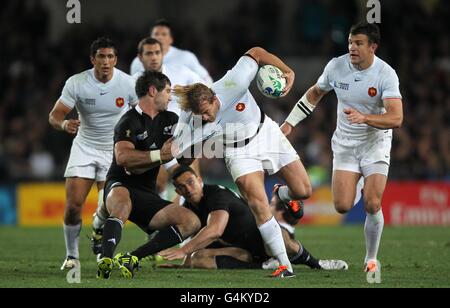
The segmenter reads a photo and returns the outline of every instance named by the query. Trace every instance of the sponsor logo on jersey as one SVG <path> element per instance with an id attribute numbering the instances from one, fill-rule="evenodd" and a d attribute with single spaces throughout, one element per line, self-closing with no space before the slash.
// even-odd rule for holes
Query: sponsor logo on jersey
<path id="1" fill-rule="evenodd" d="M 375 97 L 377 94 L 377 89 L 373 87 L 372 87 L 368 89 L 368 95 L 371 97 Z"/>
<path id="2" fill-rule="evenodd" d="M 349 90 L 349 84 L 347 83 L 345 83 L 334 81 L 334 88 L 340 89 L 343 90 L 347 90 L 345 91 Z"/>
<path id="3" fill-rule="evenodd" d="M 125 103 L 124 98 L 118 97 L 120 98 L 116 98 L 116 106 L 120 108 L 124 106 Z"/>
<path id="4" fill-rule="evenodd" d="M 141 141 L 146 139 L 147 137 L 148 139 L 148 133 L 149 132 L 145 131 L 141 134 L 139 134 L 136 136 L 137 140 Z"/>
<path id="5" fill-rule="evenodd" d="M 84 98 L 78 97 L 79 100 L 82 104 L 90 106 L 95 106 L 96 102 L 96 100 L 94 99 L 88 98 Z"/>
<path id="6" fill-rule="evenodd" d="M 238 103 L 236 106 L 236 110 L 239 112 L 243 112 L 246 108 L 246 105 L 243 103 Z"/>

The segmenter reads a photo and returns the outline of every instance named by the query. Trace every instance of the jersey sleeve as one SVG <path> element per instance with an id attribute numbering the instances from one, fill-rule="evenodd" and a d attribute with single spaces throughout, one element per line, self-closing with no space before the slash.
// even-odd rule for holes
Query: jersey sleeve
<path id="1" fill-rule="evenodd" d="M 128 78 L 129 86 L 129 95 L 128 100 L 129 98 L 129 104 L 132 106 L 136 106 L 139 101 L 139 100 L 137 96 L 135 87 L 136 85 L 137 77 L 135 80 L 135 78 L 131 76 Z"/>
<path id="2" fill-rule="evenodd" d="M 317 82 L 318 87 L 322 90 L 328 92 L 332 90 L 333 90 L 333 88 L 331 84 L 331 75 L 336 59 L 337 58 L 334 58 L 327 64 L 322 74 L 319 78 Z"/>
<path id="3" fill-rule="evenodd" d="M 73 76 L 66 81 L 66 82 L 64 87 L 62 91 L 61 97 L 59 99 L 64 105 L 72 109 L 75 107 L 76 101 L 75 86 L 75 82 Z"/>
<path id="4" fill-rule="evenodd" d="M 129 117 L 130 113 L 128 111 L 119 121 L 115 127 L 114 134 L 114 143 L 116 143 L 122 141 L 127 141 L 132 143 L 136 146 L 137 140 L 137 128 L 133 120 Z"/>
<path id="5" fill-rule="evenodd" d="M 229 208 L 230 201 L 230 197 L 229 193 L 225 188 L 218 186 L 213 193 L 210 193 L 207 200 L 206 205 L 208 209 L 208 212 L 211 212 L 219 210 L 223 210 L 229 212 L 230 212 L 230 206 Z"/>
<path id="6" fill-rule="evenodd" d="M 204 79 L 197 73 L 187 67 L 186 68 L 187 80 L 188 80 L 187 84 L 201 83 L 205 83 Z M 208 85 L 207 82 L 206 85 Z"/>
<path id="7" fill-rule="evenodd" d="M 399 87 L 399 79 L 395 71 L 391 67 L 389 70 L 388 68 L 386 75 L 381 84 L 382 90 L 381 88 L 382 94 L 382 100 L 388 99 L 391 98 L 397 98 L 401 99 L 402 97 Z"/>
<path id="8" fill-rule="evenodd" d="M 139 59 L 138 57 L 135 57 L 132 62 L 130 68 L 130 75 L 133 75 L 143 70 L 144 70 L 143 64 L 142 63 Z"/>
<path id="9" fill-rule="evenodd" d="M 207 85 L 212 85 L 213 81 L 208 72 L 200 63 L 197 57 L 192 53 L 188 51 L 184 51 L 187 59 L 186 63 L 189 69 L 190 69 L 197 74 L 201 78 L 201 82 Z"/>
<path id="10" fill-rule="evenodd" d="M 252 58 L 248 56 L 242 56 L 238 61 L 234 67 L 230 70 L 218 81 L 213 84 L 212 88 L 217 92 L 219 92 L 223 95 L 227 96 L 226 101 L 232 102 L 236 99 L 244 94 L 248 89 L 251 83 L 255 77 L 257 73 L 259 67 L 257 62 Z"/>
<path id="11" fill-rule="evenodd" d="M 175 132 L 176 126 L 178 122 L 179 118 L 178 115 L 172 112 L 168 112 L 169 116 L 168 117 L 168 121 L 165 127 L 164 128 L 163 134 L 164 138 L 163 137 L 164 142 L 173 137 Z"/>

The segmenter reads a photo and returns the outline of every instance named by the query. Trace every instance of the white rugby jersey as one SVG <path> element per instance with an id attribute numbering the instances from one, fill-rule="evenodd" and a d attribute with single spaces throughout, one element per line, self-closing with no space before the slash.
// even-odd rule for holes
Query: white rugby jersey
<path id="1" fill-rule="evenodd" d="M 227 72 L 226 75 L 212 85 L 212 89 L 215 93 L 220 103 L 220 108 L 214 122 L 206 124 L 200 127 L 194 127 L 194 115 L 190 112 L 181 111 L 180 118 L 174 136 L 180 148 L 181 153 L 193 145 L 214 137 L 214 138 L 223 135 L 224 143 L 228 144 L 241 141 L 254 136 L 257 132 L 261 120 L 262 112 L 248 89 L 258 70 L 258 65 L 255 60 L 247 56 L 243 56 L 232 69 Z"/>
<path id="2" fill-rule="evenodd" d="M 134 105 L 138 101 L 134 86 L 134 79 L 126 73 L 114 68 L 112 79 L 106 83 L 102 83 L 95 78 L 94 69 L 92 68 L 81 73 L 74 75 L 67 80 L 59 99 L 63 104 L 72 109 L 76 107 L 79 117 L 81 123 L 76 138 L 83 143 L 97 149 L 106 150 L 113 150 L 113 143 L 114 127 L 122 115 L 128 110 L 130 105 Z"/>
<path id="3" fill-rule="evenodd" d="M 170 65 L 162 64 L 162 73 L 168 77 L 171 82 L 172 87 L 175 85 L 179 85 L 183 86 L 196 83 L 203 82 L 200 76 L 187 67 L 180 65 Z M 178 116 L 182 112 L 178 105 L 176 96 L 172 95 L 168 107 L 168 111 L 175 112 Z M 133 77 L 136 81 L 143 74 L 143 70 L 133 75 Z"/>
<path id="4" fill-rule="evenodd" d="M 365 114 L 382 114 L 386 112 L 383 103 L 383 99 L 396 98 L 402 98 L 399 88 L 399 80 L 394 69 L 381 59 L 375 56 L 373 64 L 368 68 L 361 71 L 357 69 L 351 64 L 349 53 L 340 57 L 332 59 L 325 68 L 317 83 L 320 89 L 327 91 L 334 90 L 338 99 L 337 110 L 337 125 L 335 134 L 339 137 L 342 136 L 353 139 L 364 139 L 373 134 L 382 134 L 387 130 L 380 130 L 365 124 L 349 124 L 347 117 L 343 110 L 345 108 L 351 107 Z M 392 135 L 391 128 L 387 133 Z"/>
<path id="5" fill-rule="evenodd" d="M 201 78 L 202 82 L 208 85 L 211 85 L 213 81 L 208 72 L 199 62 L 198 58 L 192 52 L 185 50 L 180 49 L 170 45 L 169 50 L 163 59 L 163 64 L 180 66 L 182 65 L 186 66 L 194 72 Z M 131 75 L 134 75 L 139 72 L 145 70 L 142 63 L 137 56 L 132 62 L 130 70 Z"/>

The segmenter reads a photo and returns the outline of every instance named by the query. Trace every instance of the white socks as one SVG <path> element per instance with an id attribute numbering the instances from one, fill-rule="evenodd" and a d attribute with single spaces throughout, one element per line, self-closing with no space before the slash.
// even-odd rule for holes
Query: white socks
<path id="1" fill-rule="evenodd" d="M 376 260 L 377 258 L 378 251 L 382 233 L 384 225 L 384 217 L 381 208 L 377 213 L 372 215 L 367 213 L 364 230 L 365 231 L 366 249 L 366 253 L 365 264 L 369 260 Z"/>
<path id="2" fill-rule="evenodd" d="M 278 195 L 281 200 L 287 203 L 291 201 L 292 199 L 289 195 L 289 190 L 288 186 L 284 185 L 280 187 L 279 187 L 278 191 Z"/>
<path id="3" fill-rule="evenodd" d="M 280 265 L 284 265 L 288 266 L 288 271 L 293 272 L 292 266 L 287 255 L 285 247 L 281 229 L 274 217 L 272 218 L 260 226 L 258 228 L 261 234 L 263 240 L 265 244 L 270 250 L 273 256 L 277 258 L 280 263 Z"/>
<path id="4" fill-rule="evenodd" d="M 79 259 L 79 253 L 78 249 L 79 237 L 81 229 L 81 223 L 80 223 L 76 225 L 68 225 L 64 224 L 64 235 L 66 246 L 66 257 L 71 256 L 77 259 Z"/>
<path id="5" fill-rule="evenodd" d="M 103 207 L 103 201 L 104 191 L 102 188 L 98 193 L 98 205 L 96 211 L 96 213 L 92 216 L 94 216 L 93 223 L 93 228 L 96 229 L 103 229 L 105 223 L 107 218 L 109 217 L 109 213 L 107 212 L 106 207 L 107 206 Z"/>

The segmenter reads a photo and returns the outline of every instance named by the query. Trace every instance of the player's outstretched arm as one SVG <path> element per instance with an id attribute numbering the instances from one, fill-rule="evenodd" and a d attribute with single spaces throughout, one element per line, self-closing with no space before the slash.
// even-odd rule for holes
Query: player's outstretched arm
<path id="1" fill-rule="evenodd" d="M 80 121 L 75 119 L 65 120 L 65 117 L 69 114 L 72 109 L 63 104 L 59 99 L 55 104 L 52 110 L 49 115 L 49 122 L 52 127 L 58 130 L 65 131 L 70 134 L 76 134 L 80 125 Z"/>
<path id="2" fill-rule="evenodd" d="M 312 114 L 313 111 L 322 98 L 326 95 L 327 91 L 321 90 L 317 84 L 307 90 L 307 91 L 300 99 L 296 104 L 284 123 L 281 127 L 282 132 L 287 136 L 291 133 L 293 129 L 296 125 L 307 117 Z"/>
<path id="3" fill-rule="evenodd" d="M 286 85 L 282 92 L 283 94 L 280 96 L 286 96 L 289 92 L 293 86 L 295 78 L 295 74 L 293 70 L 288 66 L 279 58 L 275 55 L 271 53 L 260 47 L 253 47 L 244 54 L 249 55 L 261 66 L 266 65 L 272 65 L 278 67 L 283 73 L 282 77 L 286 78 Z"/>
<path id="4" fill-rule="evenodd" d="M 222 210 L 217 210 L 210 213 L 208 217 L 208 221 L 206 226 L 199 231 L 194 238 L 181 248 L 170 248 L 162 251 L 158 254 L 168 260 L 172 260 L 181 259 L 190 254 L 198 250 L 202 249 L 206 247 L 213 242 L 221 237 L 228 223 L 229 215 L 228 211 Z"/>
<path id="5" fill-rule="evenodd" d="M 387 113 L 381 114 L 364 114 L 352 108 L 346 108 L 342 111 L 347 115 L 347 120 L 352 124 L 366 124 L 373 127 L 380 129 L 388 129 L 397 128 L 401 127 L 403 120 L 403 112 L 402 103 L 401 99 L 388 99 L 383 101 Z"/>

